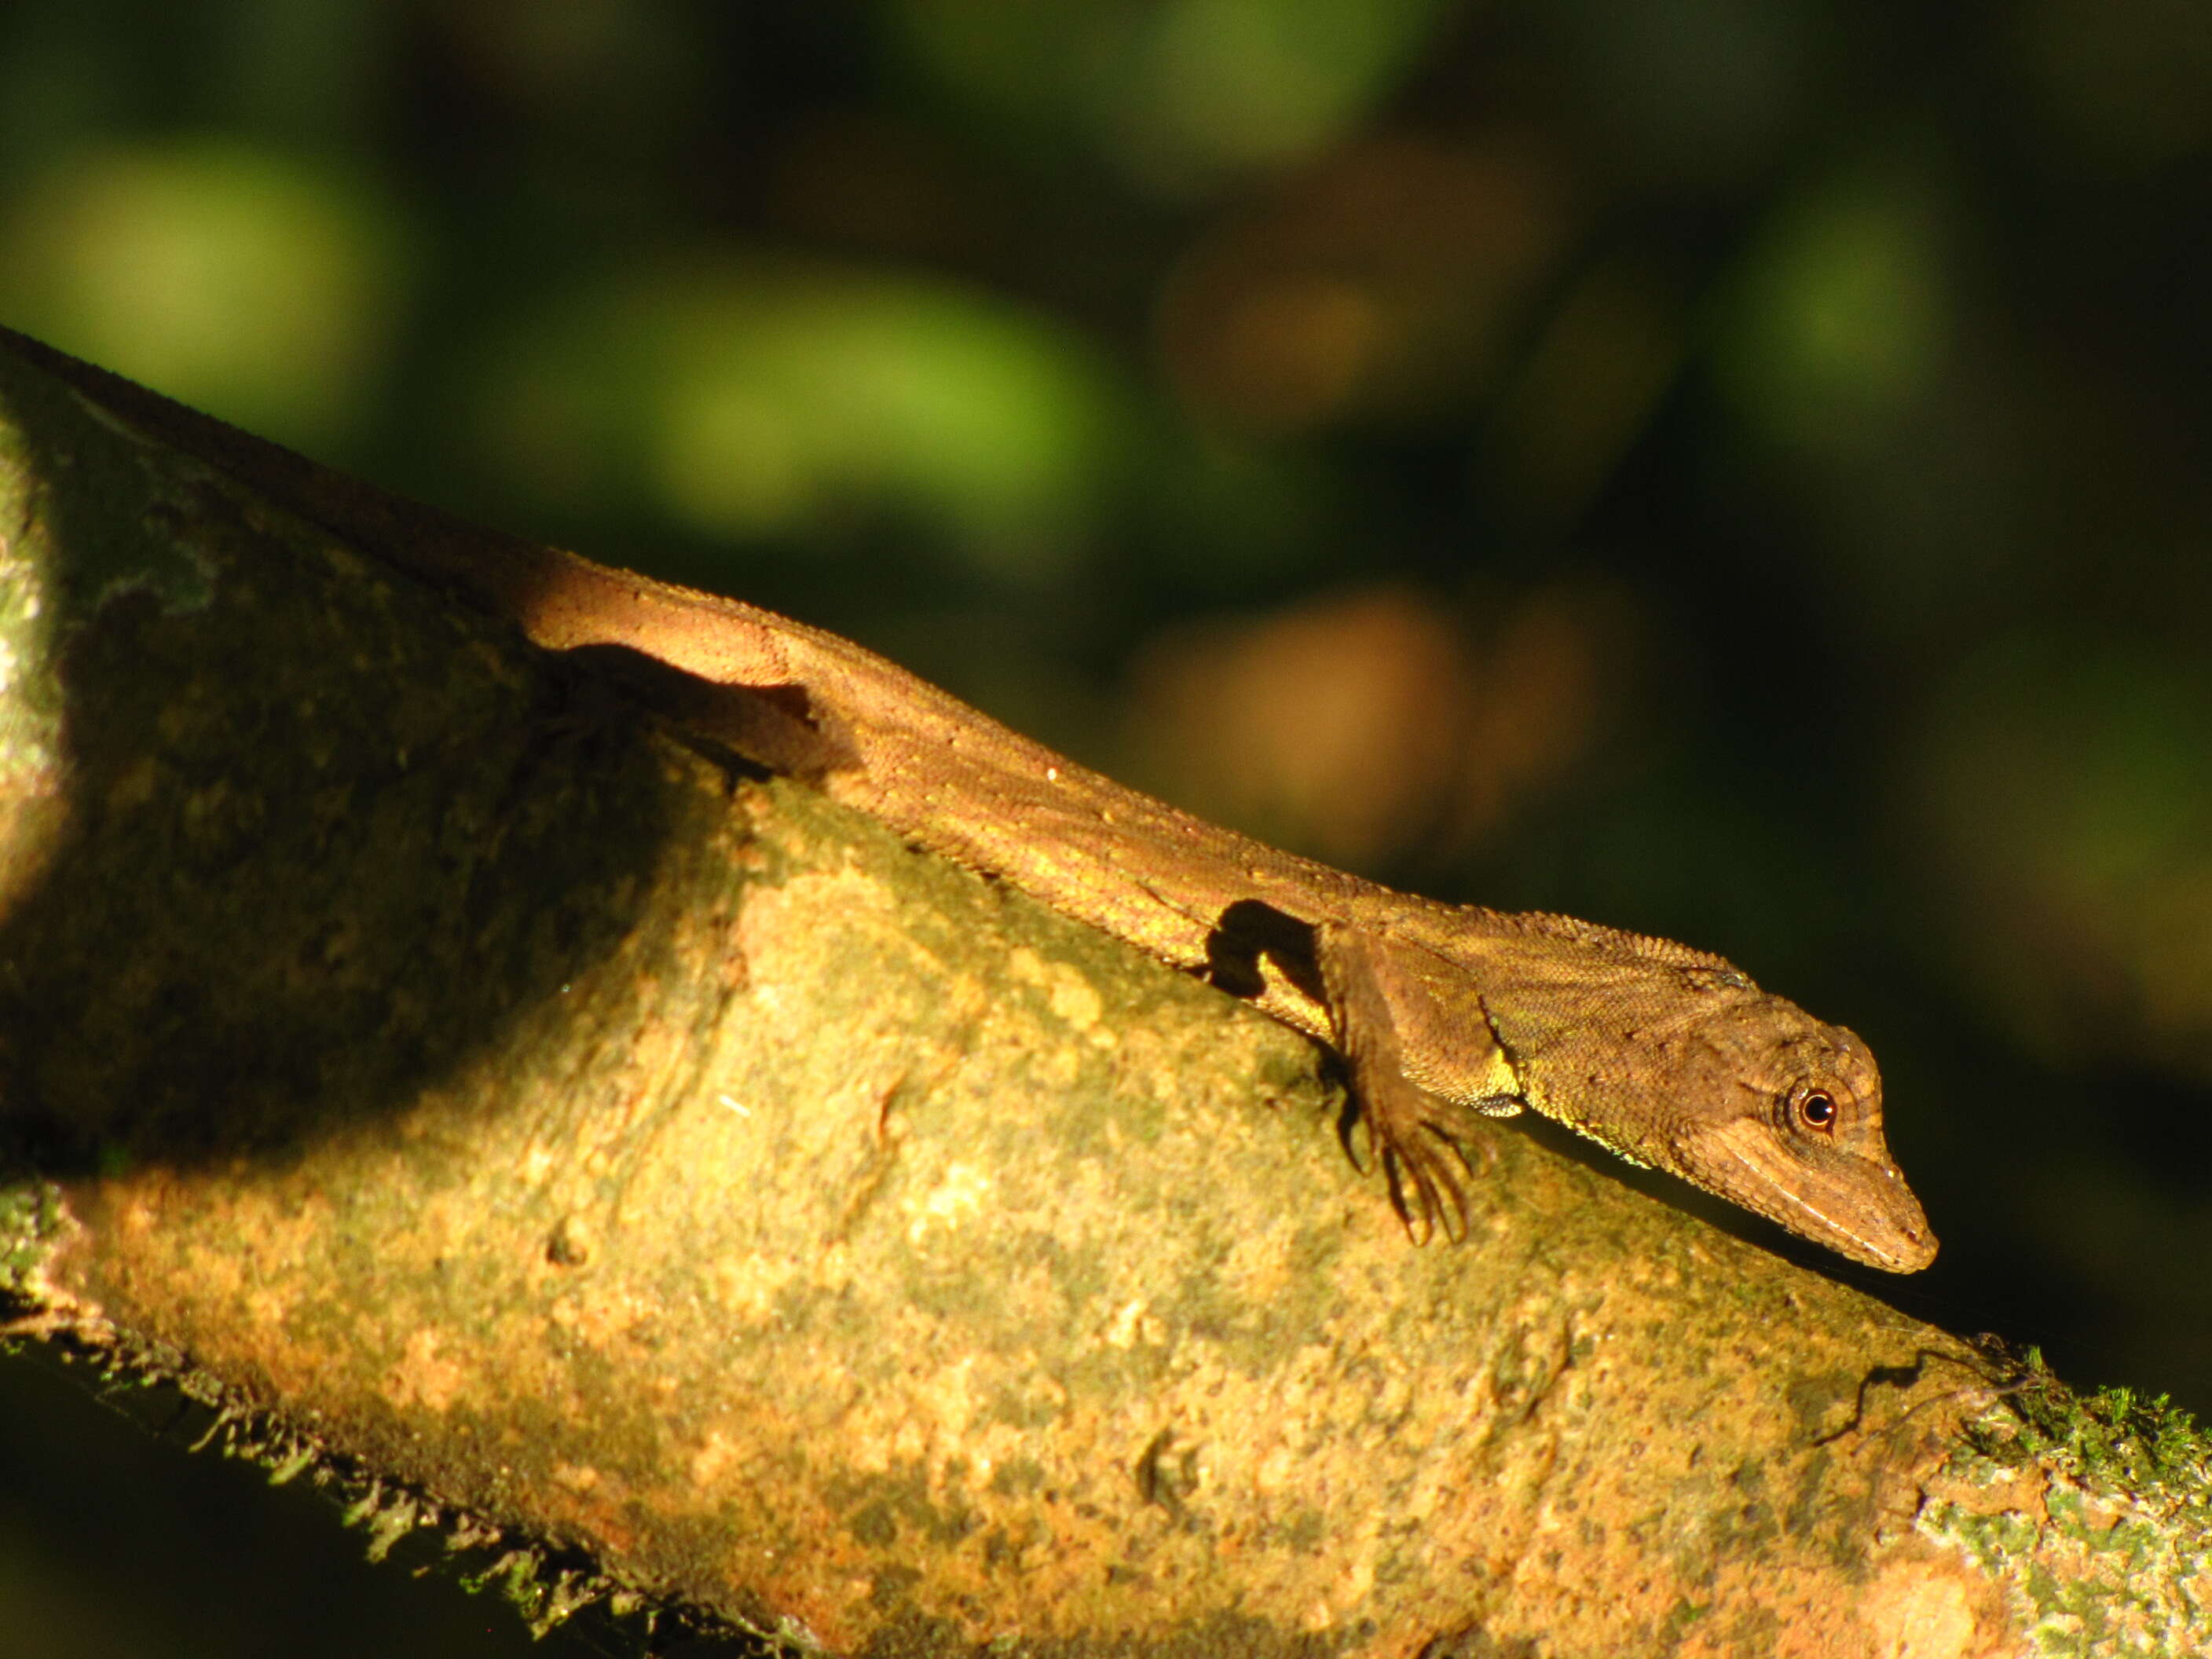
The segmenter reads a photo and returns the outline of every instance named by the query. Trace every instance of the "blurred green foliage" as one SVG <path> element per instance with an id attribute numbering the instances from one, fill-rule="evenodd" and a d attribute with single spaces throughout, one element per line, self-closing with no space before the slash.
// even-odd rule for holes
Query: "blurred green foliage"
<path id="1" fill-rule="evenodd" d="M 344 168 L 234 138 L 194 137 L 77 148 L 20 182 L 0 228 L 0 310 L 95 362 L 131 363 L 135 376 L 256 429 L 283 429 L 303 446 L 330 445 L 373 411 L 375 377 L 394 354 L 410 251 L 404 226 L 377 194 Z"/>
<path id="2" fill-rule="evenodd" d="M 895 0 L 884 8 L 895 50 L 964 119 L 988 127 L 1000 143 L 1044 143 L 1072 157 L 1110 167 L 1127 186 L 1170 197 L 1196 192 L 1255 169 L 1302 161 L 1357 127 L 1431 42 L 1461 0 L 1374 0 L 1349 7 L 1332 0 L 1070 0 L 1054 6 L 1009 7 L 994 0 Z"/>
<path id="3" fill-rule="evenodd" d="M 520 495 L 581 514 L 659 518 L 703 538 L 805 545 L 865 518 L 871 507 L 929 534 L 984 576 L 1020 583 L 1056 580 L 1108 501 L 1107 483 L 1122 471 L 1126 397 L 1103 352 L 1052 319 L 945 281 L 842 266 L 729 258 L 648 264 L 548 305 L 489 337 L 467 390 L 477 399 L 474 434 L 488 472 Z"/>
<path id="4" fill-rule="evenodd" d="M 18 0 L 0 14 L 0 317 L 278 439 L 497 525 L 738 592 L 859 636 L 1082 757 L 1440 896 L 1568 910 L 1713 947 L 1871 1040 L 1888 1072 L 1893 1139 L 1946 1242 L 1932 1274 L 1885 1291 L 1917 1314 L 2040 1343 L 2063 1374 L 2212 1399 L 2212 23 L 2167 0 L 2045 0 L 1959 12 L 1830 0 L 1145 0 L 683 3 Z M 18 1489 L 37 1433 L 0 1418 L 0 1492 Z M 15 1513 L 0 1534 L 16 1561 L 49 1533 Z"/>
<path id="5" fill-rule="evenodd" d="M 1763 226 L 1741 258 L 1735 286 L 1723 291 L 1714 308 L 1714 372 L 1741 422 L 1768 440 L 1812 452 L 1848 455 L 1867 446 L 1935 391 L 1956 331 L 1942 235 L 1942 207 L 1905 157 L 1887 166 L 1865 165 L 1809 183 Z"/>

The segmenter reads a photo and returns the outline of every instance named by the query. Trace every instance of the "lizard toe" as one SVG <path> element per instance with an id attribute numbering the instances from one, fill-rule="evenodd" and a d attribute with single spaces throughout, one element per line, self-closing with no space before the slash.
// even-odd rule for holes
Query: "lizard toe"
<path id="1" fill-rule="evenodd" d="M 1469 1203 L 1460 1169 L 1473 1176 L 1477 1170 L 1461 1139 L 1437 1121 L 1435 1114 L 1425 1111 L 1407 1133 L 1376 1134 L 1391 1201 L 1414 1245 L 1423 1245 L 1440 1230 L 1449 1243 L 1462 1243 L 1469 1232 Z"/>

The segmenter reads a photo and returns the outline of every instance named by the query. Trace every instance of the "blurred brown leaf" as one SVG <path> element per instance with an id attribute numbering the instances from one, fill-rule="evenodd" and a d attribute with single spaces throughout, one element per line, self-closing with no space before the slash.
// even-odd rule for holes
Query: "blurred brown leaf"
<path id="1" fill-rule="evenodd" d="M 1555 785 L 1585 752 L 1620 677 L 1613 674 L 1632 618 L 1612 590 L 1565 586 L 1537 589 L 1505 605 L 1478 648 L 1455 608 L 1431 593 L 1395 584 L 1334 594 L 1262 617 L 1187 624 L 1160 635 L 1136 664 L 1130 712 L 1139 764 L 1176 799 L 1334 861 L 1374 866 L 1418 848 L 1462 848 L 1489 836 L 1526 797 Z"/>
<path id="2" fill-rule="evenodd" d="M 1572 237 L 1577 218 L 1559 165 L 1540 148 L 1516 136 L 1456 145 L 1401 133 L 1340 152 L 1287 182 L 1279 195 L 1245 217 L 1226 217 L 1210 225 L 1164 290 L 1156 326 L 1169 374 L 1188 405 L 1208 423 L 1261 434 L 1285 434 L 1346 417 L 1402 418 L 1463 403 L 1489 381 L 1532 294 L 1550 275 Z"/>

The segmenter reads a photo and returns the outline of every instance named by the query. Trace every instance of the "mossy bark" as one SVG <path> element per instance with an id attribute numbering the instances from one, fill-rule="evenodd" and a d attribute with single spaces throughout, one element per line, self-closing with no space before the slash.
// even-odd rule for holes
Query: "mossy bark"
<path id="1" fill-rule="evenodd" d="M 2063 1433 L 2032 1436 L 1978 1353 L 1855 1291 L 1773 1257 L 1512 1131 L 1480 1126 L 1480 1222 L 1467 1245 L 1416 1251 L 1339 1143 L 1342 1100 L 1313 1045 L 1204 987 L 895 839 L 793 782 L 757 777 L 659 727 L 613 691 L 0 353 L 0 1283 L 20 1325 L 170 1371 L 255 1424 L 272 1457 L 365 1470 L 383 1530 L 517 1528 L 594 1564 L 540 1611 L 605 1589 L 659 1597 L 836 1653 L 1982 1655 L 2161 1650 L 2051 1638 L 2081 1609 L 2183 1650 L 2208 1640 L 2203 1462 L 2095 1464 Z M 2163 1549 L 2166 1601 L 2065 1528 L 2077 1488 Z"/>

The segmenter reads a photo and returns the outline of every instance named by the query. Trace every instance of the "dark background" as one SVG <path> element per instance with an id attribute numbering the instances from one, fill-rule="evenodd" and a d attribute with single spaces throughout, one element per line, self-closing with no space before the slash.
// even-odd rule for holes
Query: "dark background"
<path id="1" fill-rule="evenodd" d="M 1868 1285 L 1917 1316 L 2041 1346 L 2063 1376 L 2212 1404 L 2212 12 L 2172 0 L 2050 0 L 1956 8 L 1838 0 L 1134 0 L 680 3 L 15 0 L 0 15 L 0 319 L 333 463 L 502 527 L 753 599 L 859 638 L 1083 759 L 1305 851 L 1443 897 L 1562 910 L 1714 948 L 1873 1044 L 1887 1071 L 1892 1141 L 1945 1243 L 1929 1273 Z M 489 1654 L 527 1645 L 502 1608 L 382 1570 L 307 1498 L 148 1437 L 21 1355 L 0 1363 L 0 1648 L 13 1655 Z"/>

